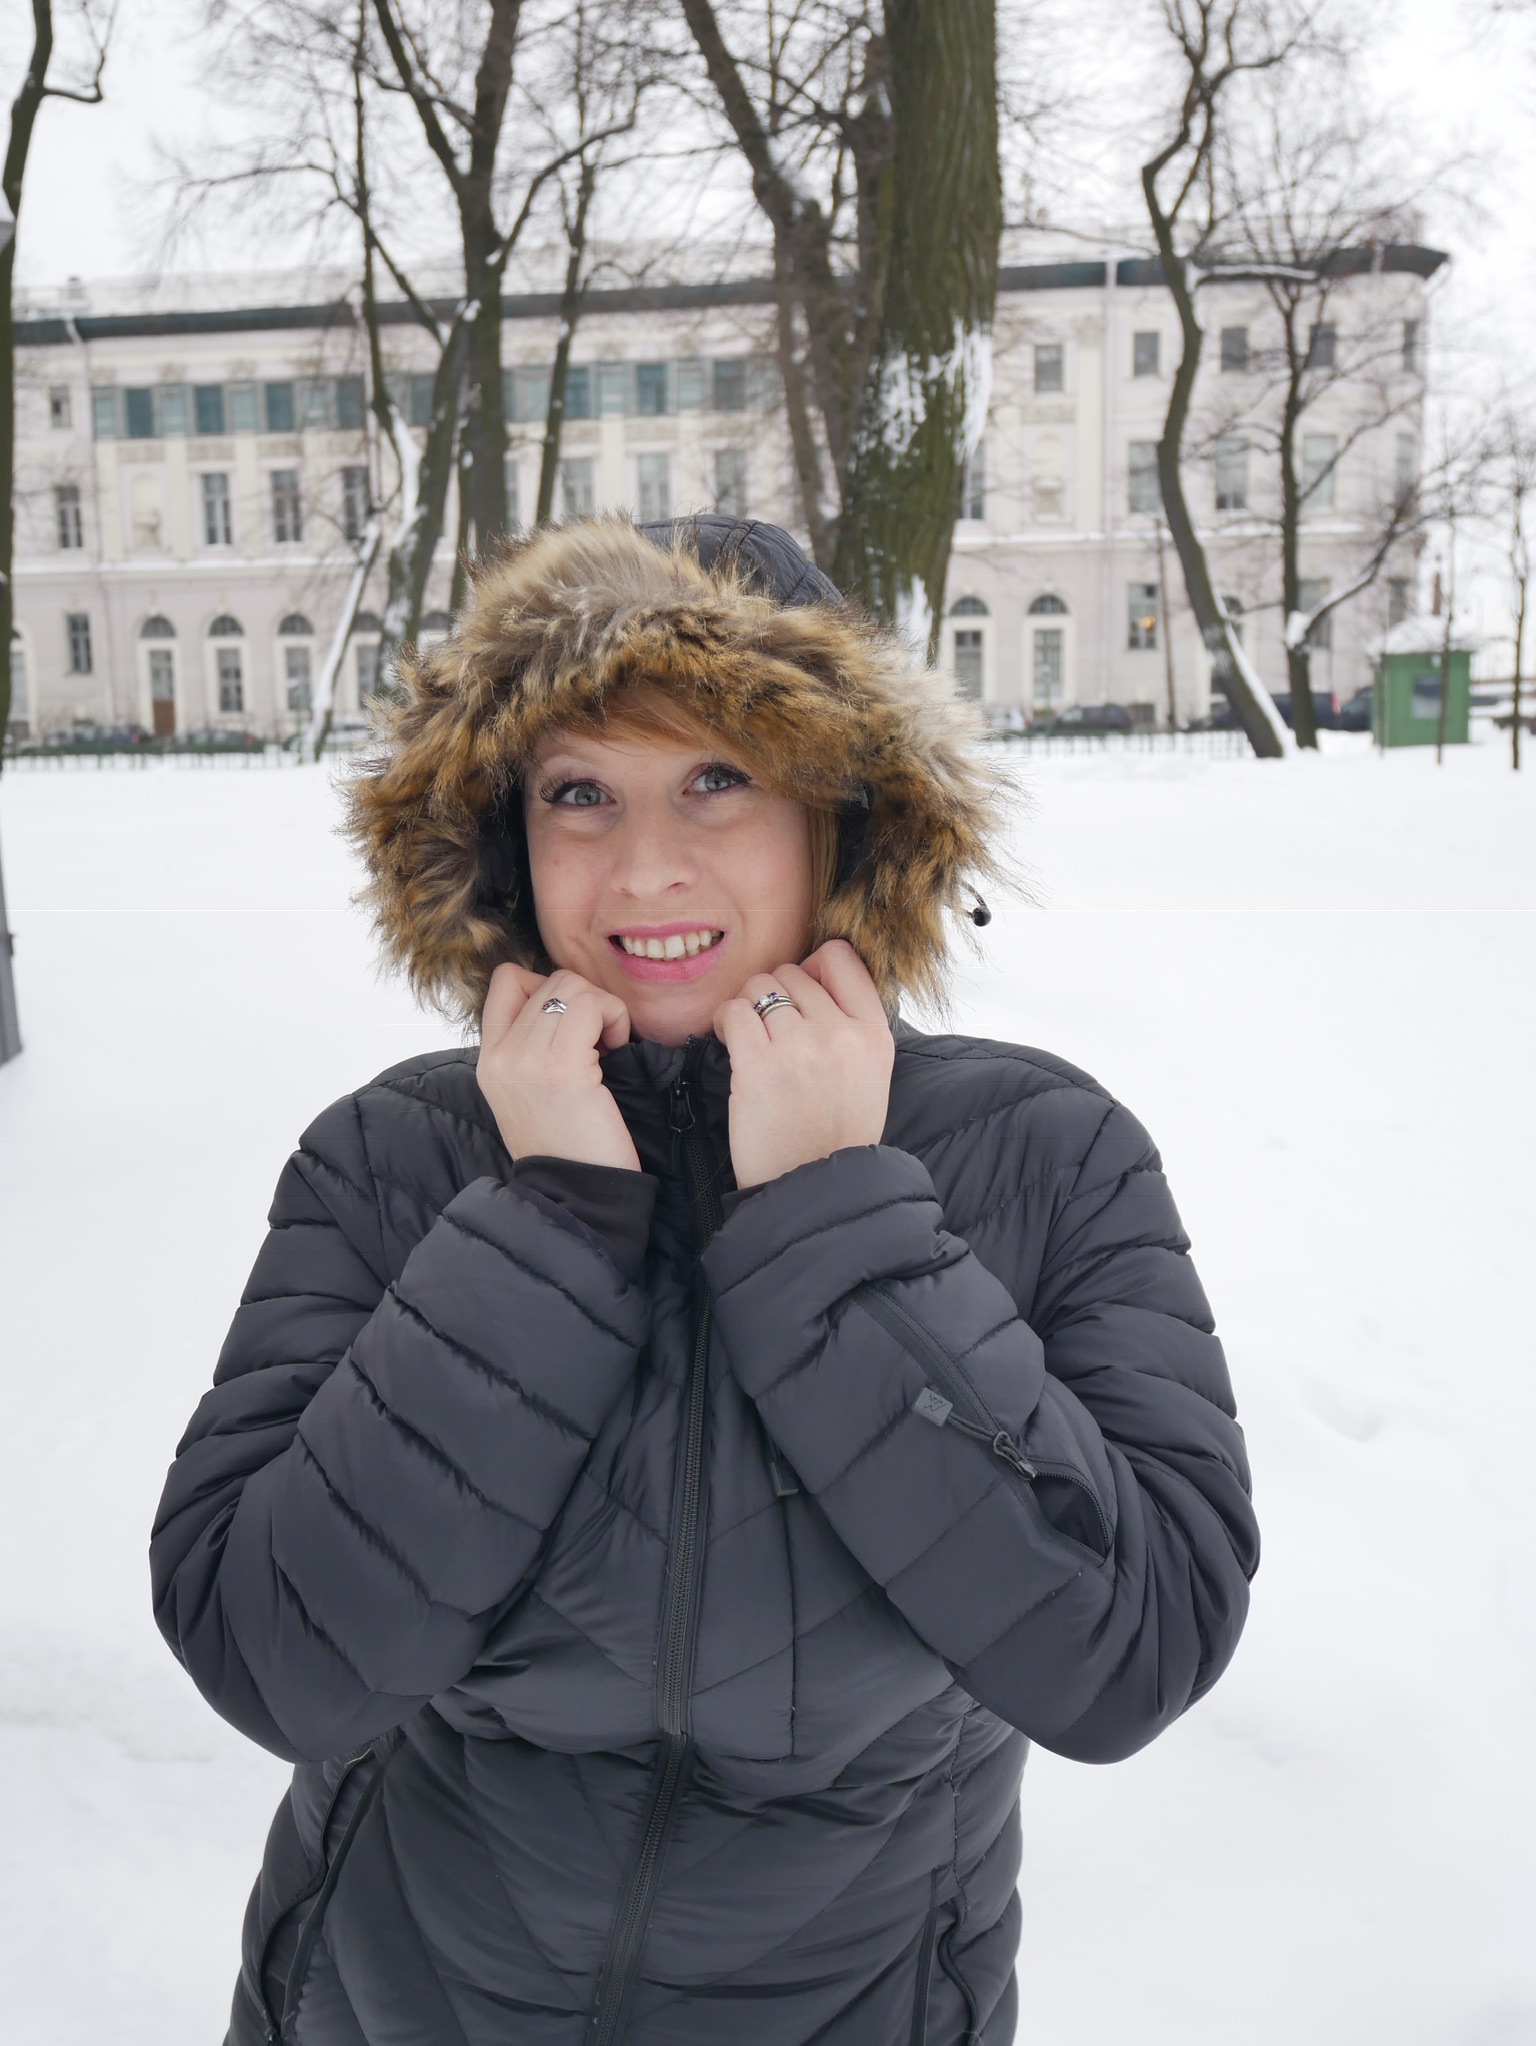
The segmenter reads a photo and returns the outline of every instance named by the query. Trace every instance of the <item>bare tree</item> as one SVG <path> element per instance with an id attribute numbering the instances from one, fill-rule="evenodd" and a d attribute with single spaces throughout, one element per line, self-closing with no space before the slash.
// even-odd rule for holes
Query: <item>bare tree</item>
<path id="1" fill-rule="evenodd" d="M 32 45 L 26 68 L 12 104 L 0 186 L 0 742 L 9 722 L 11 703 L 10 659 L 14 627 L 15 377 L 14 288 L 17 225 L 22 203 L 26 169 L 37 117 L 45 100 L 52 98 L 97 105 L 103 98 L 103 79 L 112 26 L 112 9 L 83 4 L 71 18 L 81 31 L 86 55 L 75 76 L 49 80 L 55 52 L 55 25 L 52 0 L 32 0 Z M 21 1045 L 13 972 L 13 942 L 5 911 L 3 880 L 0 876 L 0 1064 L 20 1053 Z"/>
<path id="2" fill-rule="evenodd" d="M 1317 746 L 1309 656 L 1318 627 L 1343 605 L 1369 588 L 1418 525 L 1417 433 L 1411 462 L 1379 459 L 1383 437 L 1394 422 L 1421 420 L 1425 347 L 1421 319 L 1405 320 L 1402 297 L 1379 283 L 1415 234 L 1418 201 L 1453 176 L 1450 163 L 1400 162 L 1392 123 L 1368 113 L 1353 89 L 1351 66 L 1336 62 L 1263 72 L 1248 82 L 1241 130 L 1220 135 L 1219 183 L 1227 198 L 1221 250 L 1224 267 L 1245 266 L 1260 281 L 1274 318 L 1250 348 L 1247 375 L 1224 381 L 1216 431 L 1256 443 L 1270 454 L 1276 475 L 1280 597 L 1294 733 L 1299 747 Z M 1341 475 L 1351 482 L 1351 504 L 1339 507 L 1355 527 L 1357 560 L 1338 584 L 1303 604 L 1302 553 L 1308 515 L 1333 508 Z M 1329 431 L 1307 435 L 1314 418 Z"/>
<path id="3" fill-rule="evenodd" d="M 1195 300 L 1202 285 L 1215 277 L 1253 276 L 1254 266 L 1217 263 L 1225 197 L 1221 183 L 1223 125 L 1245 80 L 1290 63 L 1307 48 L 1314 31 L 1312 15 L 1300 0 L 1160 0 L 1160 15 L 1176 66 L 1177 100 L 1164 142 L 1141 167 L 1140 182 L 1166 285 L 1180 322 L 1181 346 L 1158 450 L 1158 473 L 1167 526 L 1181 565 L 1192 611 L 1211 662 L 1213 687 L 1224 691 L 1256 755 L 1282 758 L 1294 745 L 1216 592 L 1210 566 L 1185 492 L 1185 437 L 1203 352 L 1204 331 Z"/>
<path id="4" fill-rule="evenodd" d="M 568 163 L 583 159 L 608 135 L 633 125 L 633 109 L 618 113 L 601 127 L 560 143 L 515 174 L 503 146 L 516 62 L 527 41 L 526 0 L 488 0 L 478 36 L 469 35 L 463 10 L 442 11 L 406 0 L 374 0 L 376 16 L 393 73 L 393 86 L 408 98 L 450 194 L 458 224 L 466 311 L 466 419 L 463 431 L 469 462 L 470 512 L 477 544 L 483 546 L 507 528 L 506 425 L 501 362 L 502 286 L 507 264 L 545 186 Z M 610 9 L 612 48 L 624 46 L 632 9 Z"/>
<path id="5" fill-rule="evenodd" d="M 1506 555 L 1513 590 L 1511 764 L 1517 772 L 1521 766 L 1523 659 L 1532 583 L 1531 518 L 1536 495 L 1536 435 L 1523 409 L 1506 395 L 1495 415 L 1488 447 L 1498 514 L 1504 529 Z"/>
<path id="6" fill-rule="evenodd" d="M 961 476 L 985 420 L 1001 223 L 995 0 L 811 0 L 780 12 L 743 1 L 680 0 L 683 14 L 772 236 L 779 363 L 803 519 L 818 563 L 887 618 L 899 617 L 934 648 Z"/>

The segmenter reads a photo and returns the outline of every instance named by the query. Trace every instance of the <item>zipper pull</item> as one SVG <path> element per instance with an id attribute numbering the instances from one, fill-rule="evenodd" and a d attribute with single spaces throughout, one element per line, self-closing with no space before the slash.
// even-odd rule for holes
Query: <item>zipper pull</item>
<path id="1" fill-rule="evenodd" d="M 1005 1430 L 991 1431 L 956 1414 L 952 1403 L 931 1387 L 925 1387 L 914 1402 L 912 1411 L 936 1427 L 952 1426 L 959 1432 L 982 1442 L 1000 1459 L 1025 1478 L 1032 1479 L 1038 1474 Z"/>
<path id="2" fill-rule="evenodd" d="M 669 1091 L 669 1126 L 675 1133 L 682 1133 L 692 1129 L 696 1121 L 691 1096 L 691 1090 L 687 1079 L 681 1072 Z"/>

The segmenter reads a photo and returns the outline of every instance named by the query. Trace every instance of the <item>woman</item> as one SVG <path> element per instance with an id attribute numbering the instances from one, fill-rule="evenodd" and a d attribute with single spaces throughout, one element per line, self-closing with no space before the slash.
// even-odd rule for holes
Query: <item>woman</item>
<path id="1" fill-rule="evenodd" d="M 947 923 L 991 870 L 992 790 L 949 689 L 849 608 L 775 528 L 702 519 L 675 533 L 601 518 L 538 534 L 483 569 L 455 638 L 407 665 L 407 700 L 350 799 L 385 944 L 423 991 L 479 1020 L 479 1048 L 414 1059 L 326 1111 L 300 1140 L 214 1379 L 172 1467 L 152 1544 L 156 1613 L 171 1645 L 217 1711 L 295 1768 L 248 1912 L 230 2039 L 321 2046 L 718 2046 L 1007 2046 L 1015 2031 L 1019 1780 L 1028 1740 L 1095 1762 L 1138 1750 L 1215 1680 L 1235 1648 L 1258 1548 L 1222 1352 L 1154 1151 L 1141 1128 L 1088 1077 L 1038 1052 L 908 1029 L 897 996 L 940 992 Z"/>

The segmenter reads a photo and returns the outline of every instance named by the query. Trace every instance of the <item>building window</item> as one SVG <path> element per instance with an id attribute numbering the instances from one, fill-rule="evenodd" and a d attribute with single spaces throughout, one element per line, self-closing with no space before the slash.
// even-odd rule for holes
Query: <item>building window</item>
<path id="1" fill-rule="evenodd" d="M 160 386 L 157 395 L 160 431 L 164 435 L 182 436 L 188 432 L 188 400 L 187 387 L 180 383 L 167 383 Z"/>
<path id="2" fill-rule="evenodd" d="M 218 707 L 220 715 L 237 715 L 243 713 L 243 650 L 238 646 L 220 646 L 216 652 L 216 676 Z"/>
<path id="3" fill-rule="evenodd" d="M 1336 364 L 1336 327 L 1330 323 L 1320 323 L 1313 326 L 1310 333 L 1306 366 L 1315 369 L 1333 369 Z"/>
<path id="4" fill-rule="evenodd" d="M 564 416 L 566 420 L 586 420 L 594 416 L 593 405 L 593 381 L 590 369 L 585 365 L 567 365 L 564 403 Z"/>
<path id="5" fill-rule="evenodd" d="M 718 412 L 739 412 L 747 409 L 747 364 L 744 356 L 714 360 L 712 365 L 713 399 L 712 409 Z"/>
<path id="6" fill-rule="evenodd" d="M 1417 372 L 1419 368 L 1421 323 L 1416 319 L 1405 319 L 1402 326 L 1402 362 L 1404 369 L 1410 372 Z"/>
<path id="7" fill-rule="evenodd" d="M 1158 443 L 1149 441 L 1134 441 L 1129 444 L 1127 473 L 1128 481 L 1128 511 L 1134 515 L 1155 515 L 1161 510 L 1161 495 L 1157 464 Z"/>
<path id="8" fill-rule="evenodd" d="M 597 364 L 597 385 L 599 416 L 622 416 L 627 409 L 628 367 L 624 362 L 605 362 Z"/>
<path id="9" fill-rule="evenodd" d="M 295 386 L 291 380 L 267 382 L 263 387 L 263 409 L 265 430 L 270 434 L 293 433 L 296 423 Z"/>
<path id="10" fill-rule="evenodd" d="M 359 613 L 354 625 L 354 657 L 359 705 L 377 694 L 381 669 L 381 645 L 378 637 L 380 622 L 375 614 Z"/>
<path id="11" fill-rule="evenodd" d="M 1157 377 L 1160 373 L 1160 332 L 1156 330 L 1136 331 L 1133 337 L 1133 376 L 1138 377 Z"/>
<path id="12" fill-rule="evenodd" d="M 114 438 L 118 431 L 118 393 L 114 387 L 93 387 L 92 394 L 92 412 L 93 434 L 96 439 Z"/>
<path id="13" fill-rule="evenodd" d="M 668 398 L 668 365 L 663 362 L 643 362 L 635 365 L 635 384 L 636 410 L 640 416 L 663 416 L 669 411 Z"/>
<path id="14" fill-rule="evenodd" d="M 334 419 L 333 383 L 330 379 L 313 378 L 303 380 L 299 386 L 299 415 L 302 426 L 307 429 L 324 429 L 330 427 Z"/>
<path id="15" fill-rule="evenodd" d="M 270 472 L 273 536 L 277 544 L 291 544 L 301 542 L 303 537 L 303 517 L 298 470 L 282 469 Z"/>
<path id="16" fill-rule="evenodd" d="M 589 516 L 595 511 L 595 458 L 588 456 L 563 458 L 560 465 L 560 493 L 562 510 L 566 516 Z"/>
<path id="17" fill-rule="evenodd" d="M 22 640 L 19 628 L 12 626 L 9 654 L 9 672 L 11 693 L 8 730 L 25 734 L 29 728 L 28 670 L 25 644 Z"/>
<path id="18" fill-rule="evenodd" d="M 639 508 L 641 522 L 660 521 L 670 518 L 670 457 L 664 452 L 640 454 L 637 459 Z"/>
<path id="19" fill-rule="evenodd" d="M 1062 702 L 1065 685 L 1065 626 L 1032 621 L 1061 619 L 1067 615 L 1068 607 L 1060 596 L 1047 592 L 1035 598 L 1029 605 L 1030 628 L 1030 681 L 1032 706 L 1039 711 L 1050 711 Z"/>
<path id="20" fill-rule="evenodd" d="M 1330 511 L 1334 508 L 1338 443 L 1336 436 L 1323 434 L 1308 434 L 1303 437 L 1302 454 L 1302 503 L 1305 508 L 1314 511 Z"/>
<path id="21" fill-rule="evenodd" d="M 1386 589 L 1387 599 L 1386 625 L 1389 629 L 1403 622 L 1410 615 L 1411 603 L 1411 583 L 1409 578 L 1403 577 L 1388 578 Z"/>
<path id="22" fill-rule="evenodd" d="M 980 628 L 960 628 L 954 632 L 953 670 L 961 695 L 973 700 L 981 700 L 984 688 L 984 658 L 983 633 Z"/>
<path id="23" fill-rule="evenodd" d="M 342 521 L 344 538 L 351 543 L 361 541 L 368 522 L 370 505 L 369 477 L 367 468 L 361 465 L 345 466 L 341 473 Z"/>
<path id="24" fill-rule="evenodd" d="M 195 434 L 206 437 L 220 436 L 226 431 L 224 390 L 222 385 L 193 385 L 192 389 L 193 425 Z"/>
<path id="25" fill-rule="evenodd" d="M 200 477 L 204 544 L 208 546 L 232 546 L 232 522 L 229 475 L 224 472 L 206 472 Z"/>
<path id="26" fill-rule="evenodd" d="M 91 625 L 89 614 L 84 612 L 67 612 L 65 618 L 69 673 L 86 675 L 93 672 Z"/>
<path id="27" fill-rule="evenodd" d="M 685 358 L 675 362 L 673 368 L 675 403 L 678 412 L 703 410 L 705 402 L 706 365 L 701 359 Z"/>
<path id="28" fill-rule="evenodd" d="M 1298 607 L 1303 616 L 1309 616 L 1328 596 L 1332 584 L 1328 578 L 1313 579 L 1301 578 L 1298 584 Z M 1332 612 L 1314 626 L 1307 636 L 1307 645 L 1314 650 L 1329 650 L 1332 646 Z"/>
<path id="29" fill-rule="evenodd" d="M 958 516 L 963 520 L 982 521 L 986 519 L 986 447 L 984 441 L 978 443 L 965 463 L 962 474 Z"/>
<path id="30" fill-rule="evenodd" d="M 156 437 L 155 396 L 153 388 L 125 388 L 122 394 L 126 437 L 134 439 L 147 439 Z"/>
<path id="31" fill-rule="evenodd" d="M 1033 352 L 1034 390 L 1037 394 L 1060 393 L 1064 388 L 1064 346 L 1059 344 L 1035 344 Z"/>
<path id="32" fill-rule="evenodd" d="M 714 503 L 717 511 L 728 516 L 740 518 L 747 515 L 748 503 L 747 460 L 746 451 L 739 448 L 716 449 L 714 456 Z"/>
<path id="33" fill-rule="evenodd" d="M 1412 434 L 1403 433 L 1396 436 L 1394 471 L 1394 497 L 1399 504 L 1404 503 L 1415 491 L 1418 479 L 1418 453 L 1416 440 Z"/>
<path id="34" fill-rule="evenodd" d="M 443 644 L 453 633 L 454 625 L 452 614 L 443 610 L 434 610 L 423 614 L 418 629 L 417 646 L 423 650 Z"/>
<path id="35" fill-rule="evenodd" d="M 1128 585 L 1128 650 L 1155 650 L 1157 646 L 1160 604 L 1159 587 L 1156 583 L 1136 583 Z"/>
<path id="36" fill-rule="evenodd" d="M 68 386 L 52 386 L 49 391 L 49 423 L 52 430 L 68 431 L 72 424 L 72 411 L 70 390 Z"/>
<path id="37" fill-rule="evenodd" d="M 1215 504 L 1218 511 L 1245 510 L 1248 504 L 1249 447 L 1245 440 L 1234 436 L 1223 436 L 1216 441 L 1213 448 L 1213 466 L 1215 485 Z"/>
<path id="38" fill-rule="evenodd" d="M 254 383 L 231 384 L 226 390 L 226 400 L 229 430 L 233 433 L 255 433 L 258 429 L 258 390 Z"/>
<path id="39" fill-rule="evenodd" d="M 282 618 L 278 628 L 279 637 L 283 642 L 283 666 L 287 708 L 292 714 L 307 715 L 311 709 L 312 651 L 308 642 L 313 636 L 312 622 L 303 614 L 291 613 Z"/>
<path id="40" fill-rule="evenodd" d="M 349 431 L 361 430 L 365 422 L 366 396 L 364 380 L 361 375 L 349 375 L 336 378 L 334 386 L 335 423 L 338 429 Z"/>
<path id="41" fill-rule="evenodd" d="M 60 550 L 69 551 L 82 549 L 84 544 L 82 515 L 79 486 L 72 484 L 55 486 L 53 491 L 57 541 Z"/>
<path id="42" fill-rule="evenodd" d="M 1220 368 L 1223 373 L 1245 373 L 1249 367 L 1249 331 L 1246 325 L 1223 327 L 1220 332 Z"/>

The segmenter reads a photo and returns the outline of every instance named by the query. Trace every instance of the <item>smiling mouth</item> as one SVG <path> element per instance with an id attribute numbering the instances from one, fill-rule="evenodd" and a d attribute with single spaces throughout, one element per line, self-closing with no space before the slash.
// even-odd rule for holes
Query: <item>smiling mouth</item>
<path id="1" fill-rule="evenodd" d="M 674 961 L 694 957 L 715 947 L 724 937 L 723 931 L 705 926 L 680 932 L 673 932 L 665 936 L 644 936 L 616 933 L 610 934 L 609 943 L 632 958 L 660 961 Z"/>

